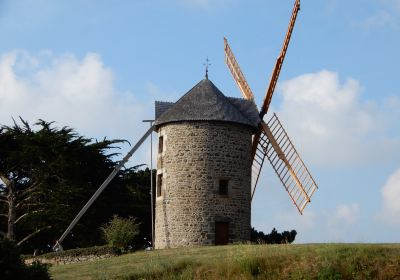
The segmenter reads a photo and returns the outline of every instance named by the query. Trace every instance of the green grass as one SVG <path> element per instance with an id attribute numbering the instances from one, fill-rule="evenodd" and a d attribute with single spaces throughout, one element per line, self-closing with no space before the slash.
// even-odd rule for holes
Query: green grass
<path id="1" fill-rule="evenodd" d="M 189 279 L 343 279 L 400 279 L 400 244 L 309 244 L 305 245 L 237 245 L 213 247 L 201 247 L 137 252 L 94 262 L 55 266 L 51 267 L 51 274 L 54 279 Z"/>

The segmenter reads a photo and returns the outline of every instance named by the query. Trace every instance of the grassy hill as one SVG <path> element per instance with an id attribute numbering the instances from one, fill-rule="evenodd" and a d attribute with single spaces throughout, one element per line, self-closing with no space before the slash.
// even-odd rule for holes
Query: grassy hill
<path id="1" fill-rule="evenodd" d="M 400 279 L 400 244 L 309 244 L 305 245 L 239 245 L 189 248 L 149 251 L 143 251 L 94 262 L 55 266 L 50 269 L 53 279 L 193 279 Z"/>

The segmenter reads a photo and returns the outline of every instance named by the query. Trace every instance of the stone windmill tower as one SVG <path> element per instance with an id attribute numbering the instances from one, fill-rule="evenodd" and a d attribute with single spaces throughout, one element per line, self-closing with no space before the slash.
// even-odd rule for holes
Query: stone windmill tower
<path id="1" fill-rule="evenodd" d="M 208 79 L 208 75 L 175 103 L 165 102 L 156 102 L 155 111 L 156 118 L 155 122 L 120 162 L 80 211 L 62 235 L 55 246 L 61 248 L 61 243 L 83 215 L 133 154 L 155 130 L 159 136 L 159 145 L 157 163 L 155 233 L 155 248 L 164 248 L 194 245 L 220 245 L 250 239 L 251 204 L 264 162 L 269 161 L 292 201 L 301 215 L 318 187 L 275 113 L 269 121 L 264 121 L 270 106 L 300 7 L 300 0 L 295 1 L 288 29 L 280 54 L 277 59 L 260 111 L 256 107 L 253 94 L 226 39 L 224 39 L 225 61 L 244 98 L 240 99 L 227 97 Z"/>
<path id="2" fill-rule="evenodd" d="M 159 135 L 159 150 L 157 168 L 155 236 L 155 248 L 176 247 L 190 245 L 226 244 L 230 242 L 250 240 L 250 221 L 251 203 L 264 162 L 268 159 L 292 201 L 301 215 L 310 202 L 313 194 L 318 187 L 275 113 L 269 121 L 264 121 L 270 105 L 288 47 L 297 16 L 300 9 L 300 0 L 296 0 L 280 55 L 277 59 L 260 111 L 255 106 L 253 94 L 226 39 L 224 39 L 225 61 L 235 81 L 243 95 L 244 99 L 229 98 L 224 96 L 207 77 L 199 83 L 175 103 L 157 102 L 155 128 Z"/>
<path id="3" fill-rule="evenodd" d="M 250 240 L 251 196 L 251 172 L 252 160 L 251 156 L 252 138 L 260 122 L 259 115 L 254 102 L 246 100 L 226 97 L 207 77 L 196 85 L 175 103 L 156 102 L 155 109 L 156 115 L 155 128 L 159 138 L 157 165 L 155 220 L 155 248 L 180 247 L 190 245 L 217 245 Z"/>

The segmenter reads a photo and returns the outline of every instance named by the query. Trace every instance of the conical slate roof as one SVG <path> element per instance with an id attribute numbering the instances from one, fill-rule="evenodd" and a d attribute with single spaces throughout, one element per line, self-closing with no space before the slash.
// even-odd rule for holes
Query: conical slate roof
<path id="1" fill-rule="evenodd" d="M 228 98 L 208 79 L 203 79 L 175 103 L 163 102 L 156 102 L 156 118 L 155 125 L 158 126 L 171 122 L 188 121 L 219 121 L 232 122 L 247 125 L 257 129 L 259 121 L 258 112 L 254 102 L 242 99 L 232 98 Z"/>

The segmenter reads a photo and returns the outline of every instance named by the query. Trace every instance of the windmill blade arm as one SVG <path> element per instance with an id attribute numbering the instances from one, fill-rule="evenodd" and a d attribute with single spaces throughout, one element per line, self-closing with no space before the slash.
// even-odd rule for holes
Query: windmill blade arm
<path id="1" fill-rule="evenodd" d="M 267 124 L 263 121 L 262 124 L 263 129 L 269 140 L 271 144 L 273 149 L 274 149 L 277 156 L 286 166 L 288 172 L 293 178 L 297 186 L 309 203 L 311 201 L 310 198 L 304 189 L 297 175 L 294 171 L 292 167 L 278 143 Z"/>
<path id="2" fill-rule="evenodd" d="M 253 152 L 252 150 L 253 156 L 252 168 L 251 179 L 251 199 L 253 199 L 259 179 L 262 168 L 266 157 L 266 153 L 265 150 L 268 144 L 267 142 L 268 140 L 265 134 L 261 133 L 259 134 L 254 135 L 253 140 Z"/>
<path id="3" fill-rule="evenodd" d="M 300 9 L 300 0 L 296 0 L 294 6 L 286 35 L 282 47 L 279 57 L 278 57 L 273 71 L 271 77 L 270 81 L 260 112 L 261 119 L 267 112 L 271 102 L 272 98 L 280 73 L 286 54 L 290 41 L 293 30 L 297 17 L 298 13 Z"/>
<path id="4" fill-rule="evenodd" d="M 92 196 L 87 202 L 70 224 L 62 235 L 57 241 L 56 246 L 55 244 L 54 249 L 58 248 L 62 248 L 61 244 L 65 238 L 75 226 L 81 218 L 86 212 L 93 203 L 103 191 L 109 184 L 121 169 L 129 159 L 147 138 L 151 134 L 154 129 L 154 125 L 150 127 L 150 128 L 127 154 L 119 163 Z"/>
<path id="5" fill-rule="evenodd" d="M 304 209 L 309 202 L 311 202 L 311 198 L 315 191 L 318 187 L 314 180 L 285 131 L 275 113 L 268 123 L 262 121 L 261 125 L 262 129 L 257 148 L 258 162 L 262 162 L 266 156 L 279 178 L 299 212 L 302 214 Z M 254 193 L 255 187 L 253 187 L 253 195 Z M 253 161 L 253 166 L 255 165 L 255 161 Z"/>
<path id="6" fill-rule="evenodd" d="M 247 82 L 231 49 L 228 43 L 226 38 L 224 38 L 224 40 L 225 62 L 236 83 L 243 95 L 245 99 L 250 100 L 254 100 L 254 96 Z"/>
<path id="7" fill-rule="evenodd" d="M 260 110 L 260 117 L 263 117 L 267 112 L 269 107 L 272 100 L 273 93 L 274 93 L 279 76 L 283 63 L 284 58 L 281 55 L 277 60 L 274 69 L 272 73 L 271 78 L 268 89 L 267 89 L 265 98 L 264 99 L 263 104 Z"/>

